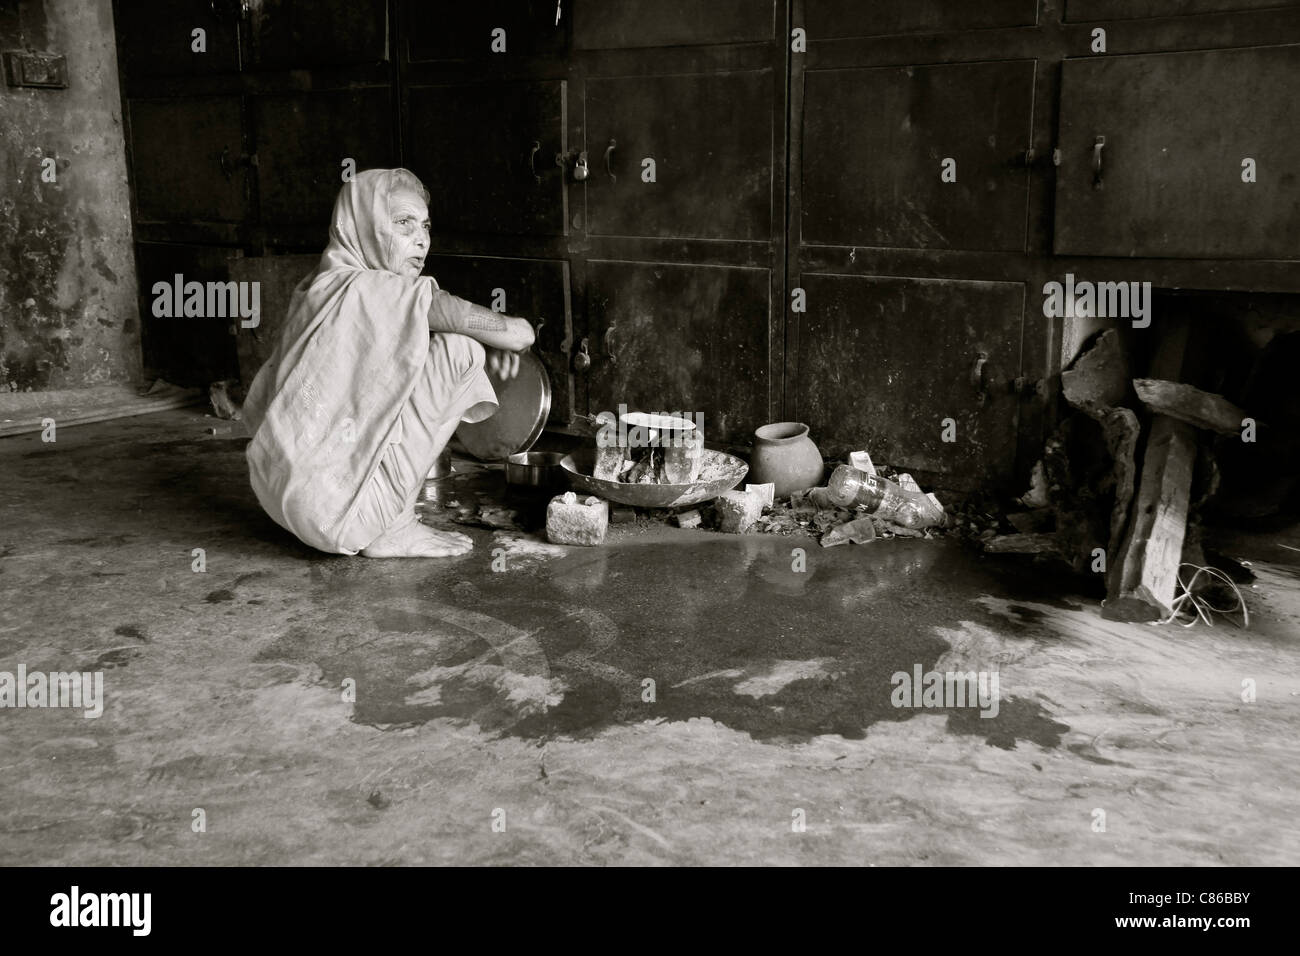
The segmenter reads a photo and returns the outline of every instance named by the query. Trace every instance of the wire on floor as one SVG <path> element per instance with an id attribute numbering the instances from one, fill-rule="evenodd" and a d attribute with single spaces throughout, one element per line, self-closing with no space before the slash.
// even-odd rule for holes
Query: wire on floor
<path id="1" fill-rule="evenodd" d="M 1182 589 L 1173 602 L 1170 616 L 1156 623 L 1161 625 L 1177 623 L 1184 627 L 1192 627 L 1198 620 L 1211 627 L 1215 624 L 1212 615 L 1232 616 L 1240 611 L 1242 620 L 1238 626 L 1244 629 L 1249 627 L 1249 613 L 1244 597 L 1234 581 L 1220 569 L 1185 563 L 1180 565 L 1178 572 L 1178 585 Z M 1204 594 L 1217 580 L 1230 587 L 1236 599 L 1233 605 L 1226 607 L 1218 607 Z M 1194 570 L 1190 580 L 1183 581 L 1183 568 L 1190 568 Z M 1197 587 L 1202 575 L 1208 576 L 1209 580 Z M 1190 619 L 1180 620 L 1190 614 Z"/>

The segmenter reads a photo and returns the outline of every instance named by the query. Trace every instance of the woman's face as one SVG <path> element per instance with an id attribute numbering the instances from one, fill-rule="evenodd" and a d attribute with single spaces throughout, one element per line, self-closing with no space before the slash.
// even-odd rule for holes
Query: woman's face
<path id="1" fill-rule="evenodd" d="M 417 276 L 421 274 L 429 245 L 430 221 L 426 204 L 418 194 L 408 189 L 399 189 L 390 197 L 391 229 L 391 240 L 389 250 L 389 268 L 400 275 Z"/>

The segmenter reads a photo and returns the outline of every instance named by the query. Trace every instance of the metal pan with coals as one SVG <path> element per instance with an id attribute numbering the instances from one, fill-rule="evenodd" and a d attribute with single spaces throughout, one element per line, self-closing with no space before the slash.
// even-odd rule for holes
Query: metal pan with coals
<path id="1" fill-rule="evenodd" d="M 586 448 L 564 457 L 561 464 L 573 488 L 617 503 L 644 508 L 672 508 L 685 507 L 710 500 L 736 487 L 748 472 L 748 466 L 743 460 L 719 451 L 705 449 L 701 471 L 702 479 L 691 484 L 635 484 L 594 478 L 591 473 L 595 463 L 594 449 Z"/>

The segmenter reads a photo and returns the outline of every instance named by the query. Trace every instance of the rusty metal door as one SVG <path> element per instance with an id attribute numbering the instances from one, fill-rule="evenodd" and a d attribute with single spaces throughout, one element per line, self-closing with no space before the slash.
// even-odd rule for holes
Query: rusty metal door
<path id="1" fill-rule="evenodd" d="M 355 170 L 397 166 L 398 154 L 393 126 L 390 89 L 383 87 L 339 91 L 266 95 L 250 98 L 251 127 L 257 147 L 258 196 L 261 222 L 271 242 L 284 227 L 300 227 L 317 237 L 327 235 L 332 207 L 340 188 L 345 162 Z"/>
<path id="2" fill-rule="evenodd" d="M 816 244 L 1019 251 L 1025 248 L 1028 173 L 1023 160 L 1029 141 L 1035 63 L 1020 61 L 809 71 L 804 83 L 801 242 Z"/>
<path id="3" fill-rule="evenodd" d="M 408 0 L 403 9 L 403 34 L 410 61 L 418 62 L 492 61 L 509 58 L 563 55 L 567 45 L 568 21 L 563 8 L 572 5 L 568 0 L 559 5 L 553 0 L 476 0 L 469 2 L 454 0 Z"/>
<path id="4" fill-rule="evenodd" d="M 379 63 L 388 59 L 388 39 L 387 0 L 242 0 L 246 22 L 246 69 L 264 71 L 328 67 L 332 68 Z"/>
<path id="5" fill-rule="evenodd" d="M 727 0 L 715 4 L 631 2 L 575 5 L 570 104 L 571 254 L 578 289 L 580 374 L 589 413 L 627 408 L 702 414 L 710 441 L 748 443 L 755 428 L 780 412 L 784 363 L 784 191 L 786 80 L 785 3 L 768 0 Z"/>
<path id="6" fill-rule="evenodd" d="M 852 37 L 931 30 L 969 32 L 974 25 L 1013 27 L 1036 20 L 1035 4 L 1010 1 L 981 5 L 941 2 L 885 4 L 882 18 L 851 11 L 836 0 L 806 0 L 803 16 L 810 27 L 806 53 L 792 63 L 792 121 L 786 413 L 807 424 L 824 455 L 839 457 L 859 448 L 868 450 L 877 462 L 911 470 L 923 481 L 952 489 L 1008 484 L 1017 466 L 1020 393 L 1026 387 L 1022 344 L 1027 296 L 1025 283 L 996 277 L 1026 253 L 1036 62 L 1032 59 L 985 59 L 940 63 L 879 63 L 881 45 L 872 39 L 828 42 L 814 28 Z"/>
<path id="7" fill-rule="evenodd" d="M 1059 254 L 1128 257 L 1300 259 L 1300 139 L 1300 44 L 1274 47 L 1069 59 L 1063 65 L 1059 142 L 1062 160 L 1057 179 L 1054 249 Z"/>
<path id="8" fill-rule="evenodd" d="M 123 70 L 129 77 L 200 76 L 238 72 L 240 64 L 241 15 L 238 0 L 174 0 L 161 10 L 156 0 L 116 0 L 115 31 Z"/>
<path id="9" fill-rule="evenodd" d="M 1025 287 L 1022 283 L 808 273 L 801 279 L 810 306 L 802 318 L 792 365 L 798 370 L 792 386 L 796 418 L 808 424 L 824 455 L 845 456 L 851 451 L 866 448 L 875 460 L 934 476 L 946 486 L 1000 481 L 1005 476 L 1016 456 L 1017 422 L 1008 386 L 1019 371 Z"/>
<path id="10" fill-rule="evenodd" d="M 564 80 L 514 80 L 507 82 L 464 83 L 443 85 L 412 85 L 407 92 L 408 129 L 406 154 L 410 165 L 431 187 L 430 213 L 435 232 L 549 236 L 565 234 L 563 173 L 554 158 L 565 150 L 564 108 L 565 86 Z"/>

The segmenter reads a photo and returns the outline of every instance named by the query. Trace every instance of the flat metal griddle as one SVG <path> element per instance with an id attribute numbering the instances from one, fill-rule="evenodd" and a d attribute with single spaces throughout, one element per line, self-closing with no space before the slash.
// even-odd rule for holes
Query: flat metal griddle
<path id="1" fill-rule="evenodd" d="M 543 364 L 532 351 L 520 353 L 519 375 L 505 382 L 489 370 L 488 375 L 498 398 L 499 408 L 492 417 L 477 423 L 461 423 L 455 433 L 467 452 L 482 462 L 503 461 L 512 455 L 528 451 L 541 435 L 550 412 L 552 395 L 550 379 Z"/>

